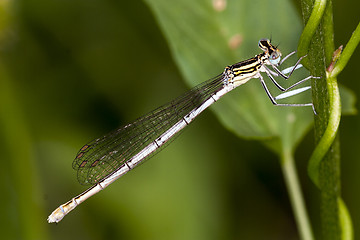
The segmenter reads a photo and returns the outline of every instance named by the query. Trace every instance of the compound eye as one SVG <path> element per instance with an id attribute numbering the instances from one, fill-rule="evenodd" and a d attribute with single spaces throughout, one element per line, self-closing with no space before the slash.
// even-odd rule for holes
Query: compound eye
<path id="1" fill-rule="evenodd" d="M 270 57 L 271 57 L 272 60 L 274 60 L 278 58 L 278 54 L 275 52 L 273 52 Z"/>
<path id="2" fill-rule="evenodd" d="M 275 64 L 275 65 L 279 63 L 280 61 L 281 56 L 282 55 L 278 54 L 278 52 L 275 52 L 271 53 L 271 54 L 269 58 L 270 63 Z"/>

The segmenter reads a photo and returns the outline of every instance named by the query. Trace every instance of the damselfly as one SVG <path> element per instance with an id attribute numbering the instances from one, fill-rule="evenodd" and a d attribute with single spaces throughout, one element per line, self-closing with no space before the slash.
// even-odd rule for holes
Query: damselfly
<path id="1" fill-rule="evenodd" d="M 126 125 L 114 131 L 83 146 L 78 153 L 73 162 L 73 167 L 77 172 L 78 181 L 82 184 L 90 184 L 94 186 L 55 209 L 48 218 L 49 223 L 61 221 L 63 217 L 88 198 L 102 190 L 126 173 L 151 156 L 160 148 L 164 147 L 171 138 L 194 120 L 200 113 L 227 93 L 253 78 L 259 79 L 267 95 L 273 104 L 279 106 L 313 106 L 313 103 L 297 104 L 278 104 L 276 100 L 297 94 L 310 88 L 308 87 L 287 91 L 307 80 L 315 77 L 309 76 L 284 89 L 274 78 L 279 76 L 285 79 L 289 78 L 296 69 L 303 67 L 300 63 L 302 56 L 295 65 L 282 71 L 278 67 L 295 52 L 289 54 L 281 60 L 281 51 L 267 39 L 261 39 L 258 44 L 263 52 L 250 59 L 226 67 L 223 73 L 195 87 L 183 95 L 170 102 L 139 118 L 132 123 Z M 278 89 L 284 92 L 277 97 L 272 96 L 261 74 L 263 72 L 268 76 Z"/>

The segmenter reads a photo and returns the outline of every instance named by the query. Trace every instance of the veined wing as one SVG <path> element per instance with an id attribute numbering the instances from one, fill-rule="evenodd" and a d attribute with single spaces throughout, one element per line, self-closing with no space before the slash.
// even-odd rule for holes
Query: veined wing
<path id="1" fill-rule="evenodd" d="M 110 133 L 100 138 L 94 140 L 83 146 L 79 151 L 73 162 L 73 169 L 77 170 L 77 177 L 79 182 L 84 185 L 91 184 L 95 184 L 116 170 L 128 161 L 132 157 L 151 143 L 188 114 L 199 107 L 216 92 L 223 88 L 223 73 L 216 77 L 200 84 L 174 100 L 162 106 L 139 118 L 132 123 L 125 125 Z M 158 148 L 164 148 L 164 144 Z"/>

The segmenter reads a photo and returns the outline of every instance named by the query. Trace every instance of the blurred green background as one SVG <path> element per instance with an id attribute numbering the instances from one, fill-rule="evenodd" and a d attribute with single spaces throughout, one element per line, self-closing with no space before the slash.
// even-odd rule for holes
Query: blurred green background
<path id="1" fill-rule="evenodd" d="M 1 1 L 0 28 L 0 114 L 1 204 L 0 225 L 1 239 L 291 239 L 299 239 L 287 193 L 277 157 L 259 142 L 239 139 L 223 127 L 211 111 L 206 111 L 169 146 L 143 165 L 125 176 L 104 191 L 88 200 L 56 225 L 46 223 L 46 217 L 57 207 L 87 188 L 79 184 L 71 165 L 77 151 L 87 142 L 142 115 L 188 90 L 173 60 L 167 43 L 148 5 L 141 1 L 91 0 L 23 0 L 19 1 Z M 342 195 L 353 218 L 355 236 L 360 234 L 360 193 L 359 189 L 360 171 L 360 116 L 343 117 L 340 132 L 342 159 Z M 296 153 L 297 165 L 310 216 L 316 235 L 320 235 L 318 192 L 306 175 L 306 164 L 313 148 L 312 131 L 301 143 Z M 335 45 L 346 44 L 358 22 L 359 2 L 354 0 L 334 1 Z M 339 79 L 340 83 L 353 90 L 356 94 L 360 92 L 359 49 L 357 50 Z M 298 1 L 291 1 L 301 19 Z M 286 43 L 287 39 L 279 39 L 272 35 L 274 42 Z M 266 32 L 263 37 L 269 37 L 270 32 Z M 223 69 L 211 69 L 219 73 Z M 299 36 L 288 36 L 295 40 Z"/>

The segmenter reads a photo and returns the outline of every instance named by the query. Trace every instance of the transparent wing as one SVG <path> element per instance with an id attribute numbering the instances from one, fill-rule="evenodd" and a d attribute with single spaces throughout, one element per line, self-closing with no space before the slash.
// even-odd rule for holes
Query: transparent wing
<path id="1" fill-rule="evenodd" d="M 216 77 L 200 84 L 187 92 L 183 95 L 170 102 L 139 118 L 132 123 L 126 125 L 100 138 L 94 140 L 83 146 L 79 151 L 73 162 L 73 169 L 77 170 L 77 177 L 79 182 L 84 185 L 91 184 L 95 184 L 116 170 L 132 157 L 160 136 L 176 123 L 186 116 L 190 112 L 198 107 L 215 93 L 223 88 L 223 73 Z M 162 149 L 166 143 L 159 147 Z"/>

